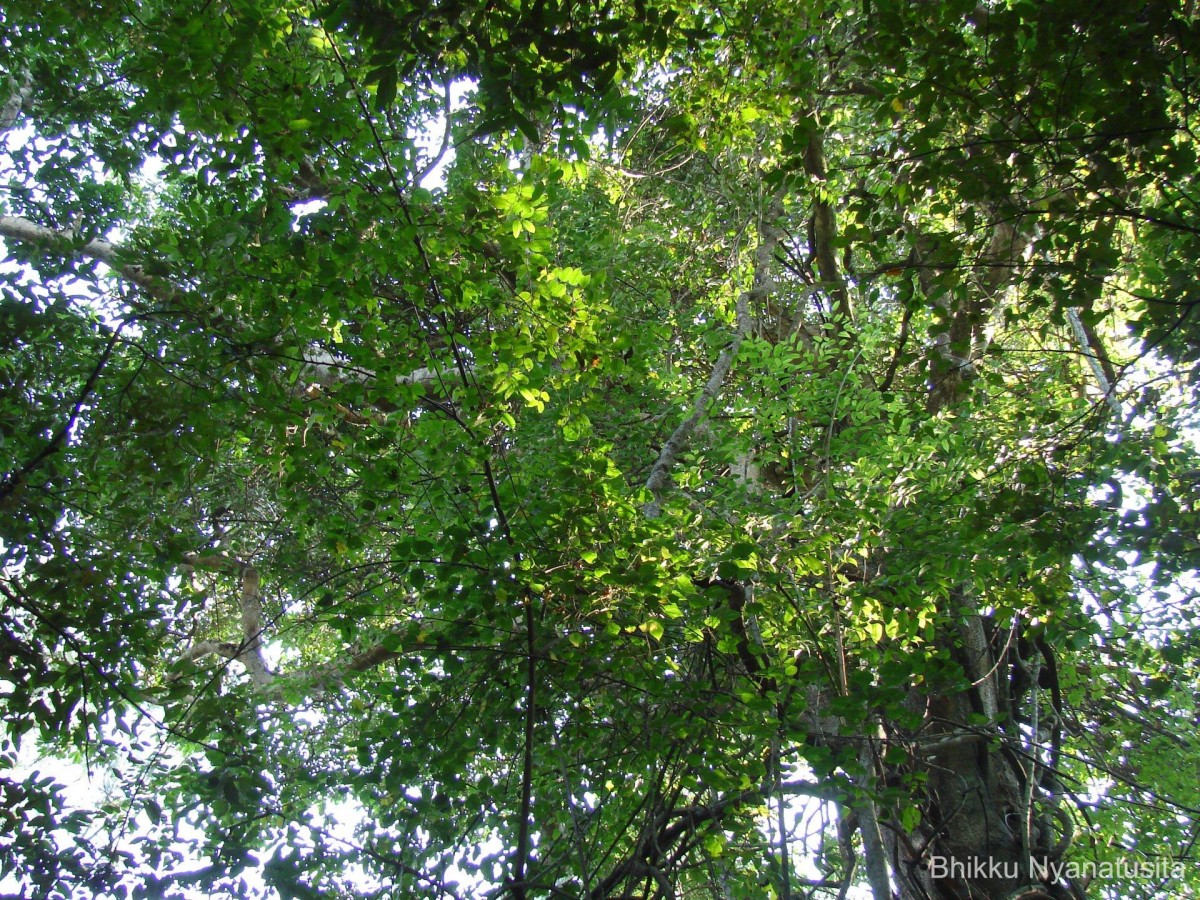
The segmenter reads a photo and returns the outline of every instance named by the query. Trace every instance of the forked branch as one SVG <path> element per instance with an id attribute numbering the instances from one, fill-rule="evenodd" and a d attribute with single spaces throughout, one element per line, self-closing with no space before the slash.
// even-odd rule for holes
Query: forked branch
<path id="1" fill-rule="evenodd" d="M 184 560 L 189 568 L 229 574 L 238 574 L 240 578 L 239 602 L 241 623 L 241 643 L 211 641 L 201 642 L 192 646 L 182 655 L 181 660 L 193 662 L 208 655 L 218 655 L 243 665 L 254 684 L 260 687 L 268 685 L 273 677 L 264 658 L 262 641 L 263 627 L 260 576 L 257 567 L 224 554 L 188 554 Z"/>

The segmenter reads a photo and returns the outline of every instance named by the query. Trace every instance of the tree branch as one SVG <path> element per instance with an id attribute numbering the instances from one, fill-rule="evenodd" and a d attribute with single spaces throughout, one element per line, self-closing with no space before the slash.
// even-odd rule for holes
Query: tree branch
<path id="1" fill-rule="evenodd" d="M 187 567 L 228 574 L 239 574 L 241 581 L 239 601 L 242 637 L 241 644 L 211 641 L 194 645 L 183 654 L 181 660 L 193 662 L 207 655 L 219 655 L 242 664 L 256 686 L 264 687 L 274 679 L 264 659 L 262 639 L 263 627 L 259 571 L 253 565 L 224 554 L 189 554 L 184 558 Z"/>
<path id="2" fill-rule="evenodd" d="M 143 267 L 127 262 L 123 249 L 118 245 L 102 239 L 93 239 L 81 245 L 76 242 L 73 230 L 58 231 L 19 217 L 0 216 L 0 237 L 46 247 L 55 251 L 101 262 L 110 268 L 118 277 L 135 285 L 157 300 L 178 295 L 178 290 L 166 280 L 146 274 Z M 337 384 L 363 384 L 376 378 L 374 372 L 339 361 L 335 355 L 317 345 L 301 352 L 301 379 L 327 387 Z M 395 381 L 397 387 L 414 386 L 430 388 L 443 384 L 444 371 L 433 367 L 422 367 L 407 375 L 398 376 Z M 474 364 L 467 362 L 469 373 L 474 373 Z"/>
<path id="3" fill-rule="evenodd" d="M 1121 405 L 1114 392 L 1115 386 L 1110 379 L 1100 359 L 1093 350 L 1087 331 L 1077 309 L 1070 307 L 1066 309 L 1066 315 L 1083 354 L 1087 360 L 1103 397 L 1119 422 L 1124 417 Z"/>
<path id="4" fill-rule="evenodd" d="M 803 780 L 798 780 L 777 784 L 765 784 L 759 787 L 726 795 L 709 804 L 697 804 L 661 813 L 651 828 L 647 829 L 630 856 L 618 864 L 588 896 L 589 900 L 603 900 L 630 874 L 646 871 L 646 866 L 653 867 L 680 838 L 708 822 L 718 822 L 731 812 L 744 805 L 763 801 L 770 793 L 775 792 L 782 796 L 806 796 L 825 799 L 834 799 L 835 791 L 827 786 Z"/>
<path id="5" fill-rule="evenodd" d="M 821 132 L 814 126 L 805 153 L 805 172 L 815 184 L 812 219 L 813 252 L 816 258 L 819 275 L 832 296 L 834 309 L 844 319 L 840 327 L 844 328 L 849 325 L 852 311 L 847 287 L 834 251 L 837 232 L 835 211 L 827 196 L 827 172 Z"/>
<path id="6" fill-rule="evenodd" d="M 320 347 L 315 346 L 302 353 L 303 366 L 300 379 L 308 383 L 328 387 L 338 384 L 364 384 L 377 378 L 374 371 L 339 361 L 335 355 Z M 396 376 L 395 383 L 399 387 L 414 386 L 426 388 L 443 385 L 447 373 L 441 369 L 433 367 L 421 367 L 406 375 Z M 469 373 L 474 373 L 475 366 L 469 362 L 465 364 Z"/>
<path id="7" fill-rule="evenodd" d="M 12 93 L 0 107 L 0 134 L 7 132 L 16 124 L 22 110 L 32 95 L 33 81 L 29 69 L 22 67 L 16 78 L 17 84 Z"/>
<path id="8" fill-rule="evenodd" d="M 69 256 L 73 255 L 104 263 L 119 277 L 141 288 L 152 296 L 159 298 L 168 297 L 176 293 L 176 289 L 167 282 L 146 274 L 142 266 L 131 264 L 124 260 L 120 246 L 102 239 L 94 239 L 78 245 L 73 229 L 58 231 L 19 217 L 0 216 L 0 237 L 27 243 L 45 246 Z"/>
<path id="9" fill-rule="evenodd" d="M 770 276 L 770 265 L 776 249 L 786 235 L 776 222 L 783 212 L 782 202 L 777 198 L 768 208 L 760 223 L 760 242 L 756 253 L 751 287 L 741 292 L 735 304 L 736 329 L 730 341 L 719 355 L 705 384 L 693 402 L 691 415 L 678 425 L 661 449 L 644 486 L 652 498 L 642 508 L 647 518 L 655 518 L 661 514 L 662 497 L 670 481 L 670 471 L 679 454 L 686 446 L 692 434 L 707 415 L 709 407 L 718 395 L 730 371 L 742 343 L 753 332 L 753 322 L 750 313 L 751 302 L 762 300 L 773 286 Z"/>
<path id="10" fill-rule="evenodd" d="M 39 452 L 17 470 L 7 474 L 0 481 L 0 505 L 16 492 L 32 472 L 48 458 L 62 449 L 68 440 L 86 401 L 93 391 L 116 346 L 123 323 L 111 335 L 98 361 L 81 389 L 76 401 L 68 418 Z"/>
<path id="11" fill-rule="evenodd" d="M 420 185 L 439 166 L 445 157 L 450 145 L 453 120 L 452 113 L 452 81 L 448 77 L 443 90 L 443 107 L 442 114 L 444 121 L 444 129 L 439 148 L 429 161 L 414 178 L 414 183 Z"/>

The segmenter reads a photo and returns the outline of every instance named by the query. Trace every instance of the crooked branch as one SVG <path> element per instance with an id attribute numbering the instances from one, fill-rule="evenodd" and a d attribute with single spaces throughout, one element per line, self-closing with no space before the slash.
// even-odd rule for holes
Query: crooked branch
<path id="1" fill-rule="evenodd" d="M 98 238 L 82 243 L 78 243 L 74 229 L 58 230 L 46 227 L 20 217 L 0 216 L 0 237 L 51 248 L 68 256 L 72 255 L 103 263 L 122 279 L 138 286 L 152 296 L 160 298 L 174 294 L 175 290 L 169 283 L 147 274 L 142 266 L 130 263 L 124 258 L 120 248 L 117 244 Z"/>
<path id="2" fill-rule="evenodd" d="M 751 286 L 740 293 L 735 306 L 736 328 L 729 342 L 720 353 L 706 382 L 694 400 L 690 416 L 679 424 L 662 447 L 646 481 L 645 488 L 652 496 L 642 509 L 647 517 L 654 518 L 661 514 L 662 498 L 670 482 L 670 472 L 679 454 L 683 451 L 696 428 L 707 416 L 710 407 L 720 392 L 743 342 L 753 331 L 753 322 L 750 311 L 751 303 L 763 300 L 773 287 L 770 277 L 770 266 L 776 250 L 786 235 L 777 222 L 783 211 L 782 202 L 777 198 L 764 214 L 760 226 L 760 241 L 756 252 Z"/>
<path id="3" fill-rule="evenodd" d="M 242 638 L 240 643 L 211 641 L 201 642 L 192 646 L 182 655 L 181 660 L 193 662 L 208 655 L 218 655 L 243 665 L 254 684 L 261 687 L 269 684 L 273 677 L 264 659 L 262 639 L 263 629 L 260 577 L 257 567 L 224 554 L 188 554 L 184 561 L 189 568 L 228 574 L 239 574 L 241 583 L 239 601 Z"/>

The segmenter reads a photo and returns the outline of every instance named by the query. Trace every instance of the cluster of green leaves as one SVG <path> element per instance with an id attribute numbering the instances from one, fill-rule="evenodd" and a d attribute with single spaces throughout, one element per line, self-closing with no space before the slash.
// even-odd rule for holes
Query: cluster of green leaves
<path id="1" fill-rule="evenodd" d="M 1039 762 L 1038 816 L 1070 807 L 1074 861 L 1191 853 L 1198 813 L 1194 580 L 1198 531 L 1193 302 L 1197 23 L 1180 4 L 825 2 L 685 8 L 668 3 L 341 3 L 151 0 L 4 11 L 0 100 L 32 86 L 8 145 L 0 210 L 10 260 L 0 272 L 0 659 L 6 765 L 31 746 L 99 756 L 128 799 L 108 817 L 109 864 L 57 787 L 40 778 L 4 778 L 20 837 L 0 845 L 3 876 L 48 896 L 272 890 L 281 896 L 476 896 L 485 884 L 515 896 L 797 896 L 852 884 L 868 809 L 881 816 L 902 897 L 922 896 L 898 855 L 993 847 L 977 831 L 1011 832 L 1012 779 Z M 247 566 L 261 579 L 261 635 L 245 633 Z M 256 686 L 238 659 L 260 637 L 274 678 Z M 1033 687 L 1018 653 L 1044 645 L 1055 676 Z M 833 803 L 845 812 L 806 840 L 780 821 L 829 817 Z M 1108 374 L 1124 413 L 1113 419 L 1088 357 Z M 925 746 L 966 736 L 977 743 L 932 758 Z M 643 487 L 662 463 L 672 486 L 659 498 Z M 984 634 L 991 663 L 977 670 L 970 634 Z M 1114 896 L 1150 895 L 1134 881 L 1106 886 Z M 980 896 L 1006 896 L 1014 884 L 973 883 Z M 949 801 L 967 784 L 988 802 Z"/>

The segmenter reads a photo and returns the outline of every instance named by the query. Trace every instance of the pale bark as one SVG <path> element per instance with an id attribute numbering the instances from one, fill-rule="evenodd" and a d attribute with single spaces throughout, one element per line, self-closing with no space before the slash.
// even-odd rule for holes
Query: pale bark
<path id="1" fill-rule="evenodd" d="M 1087 360 L 1097 384 L 1103 395 L 1104 399 L 1118 420 L 1124 417 L 1121 405 L 1114 392 L 1115 386 L 1111 384 L 1100 360 L 1092 350 L 1090 344 L 1087 333 L 1078 312 L 1075 308 L 1068 308 L 1066 312 L 1068 320 L 1081 351 Z"/>
<path id="2" fill-rule="evenodd" d="M 50 247 L 69 256 L 75 256 L 103 263 L 110 268 L 117 277 L 136 285 L 152 296 L 159 297 L 168 296 L 176 292 L 170 284 L 162 280 L 146 274 L 142 266 L 129 263 L 122 255 L 120 246 L 106 240 L 95 238 L 81 244 L 77 243 L 75 229 L 55 230 L 18 217 L 0 216 L 0 237 L 23 242 Z"/>
<path id="3" fill-rule="evenodd" d="M 103 263 L 117 277 L 135 285 L 153 297 L 161 299 L 176 295 L 178 291 L 169 281 L 147 274 L 143 266 L 130 262 L 122 246 L 103 239 L 95 238 L 81 244 L 77 243 L 75 229 L 56 230 L 19 217 L 0 216 L 0 237 L 25 243 L 42 246 L 64 254 Z M 372 381 L 377 376 L 371 370 L 345 363 L 324 348 L 315 345 L 302 352 L 301 381 L 305 384 L 317 384 L 325 388 L 338 384 L 360 384 Z M 447 370 L 431 367 L 423 367 L 395 379 L 395 384 L 400 387 L 417 386 L 428 389 L 441 385 Z M 468 363 L 468 372 L 475 368 Z"/>
<path id="4" fill-rule="evenodd" d="M 243 561 L 220 553 L 203 555 L 190 554 L 185 557 L 185 562 L 190 568 L 238 575 L 240 579 L 239 599 L 241 636 L 241 643 L 210 641 L 195 644 L 182 654 L 182 659 L 193 662 L 208 655 L 219 655 L 241 664 L 254 684 L 261 688 L 271 683 L 273 677 L 263 655 L 263 625 L 260 576 L 257 568 Z"/>
<path id="5" fill-rule="evenodd" d="M 395 650 L 381 642 L 317 666 L 283 672 L 272 672 L 264 659 L 264 639 L 267 627 L 263 618 L 259 569 L 244 561 L 221 553 L 205 554 L 187 554 L 183 561 L 186 568 L 236 576 L 240 579 L 239 604 L 241 640 L 237 642 L 214 640 L 200 641 L 187 648 L 178 658 L 178 662 L 195 662 L 208 656 L 218 656 L 242 665 L 253 683 L 260 688 L 276 688 L 284 681 L 312 686 L 311 695 L 320 695 L 339 685 L 350 675 L 368 670 L 429 646 L 420 645 Z"/>
<path id="6" fill-rule="evenodd" d="M 697 427 L 707 417 L 710 407 L 719 394 L 742 344 L 753 332 L 754 325 L 750 310 L 752 302 L 762 301 L 774 286 L 770 278 L 770 267 L 775 251 L 786 235 L 777 221 L 783 212 L 782 203 L 776 199 L 765 212 L 759 229 L 760 239 L 755 255 L 751 287 L 740 293 L 735 304 L 735 329 L 729 342 L 719 355 L 706 382 L 692 403 L 691 414 L 677 426 L 661 449 L 646 481 L 645 488 L 652 496 L 642 509 L 647 517 L 654 518 L 661 514 L 663 496 L 670 482 L 670 472 L 678 455 L 684 450 Z"/>
<path id="7" fill-rule="evenodd" d="M 32 96 L 33 83 L 31 74 L 28 69 L 22 67 L 15 77 L 16 84 L 13 91 L 0 107 L 0 136 L 14 127 L 20 117 L 21 112 Z"/>
<path id="8" fill-rule="evenodd" d="M 323 348 L 314 346 L 304 351 L 301 378 L 305 383 L 328 387 L 338 384 L 364 384 L 375 380 L 377 376 L 374 371 L 342 362 L 333 354 Z M 416 386 L 426 389 L 440 387 L 446 383 L 447 376 L 452 381 L 457 381 L 460 376 L 457 371 L 449 368 L 421 367 L 405 375 L 397 376 L 393 382 L 400 387 Z M 474 364 L 465 363 L 466 371 L 472 374 L 475 370 Z"/>
<path id="9" fill-rule="evenodd" d="M 876 790 L 875 779 L 875 761 L 873 749 L 868 741 L 859 756 L 866 773 L 859 783 L 865 795 L 852 806 L 858 814 L 863 844 L 864 867 L 874 900 L 891 900 L 892 895 L 888 870 L 888 861 L 880 828 L 874 795 Z"/>

